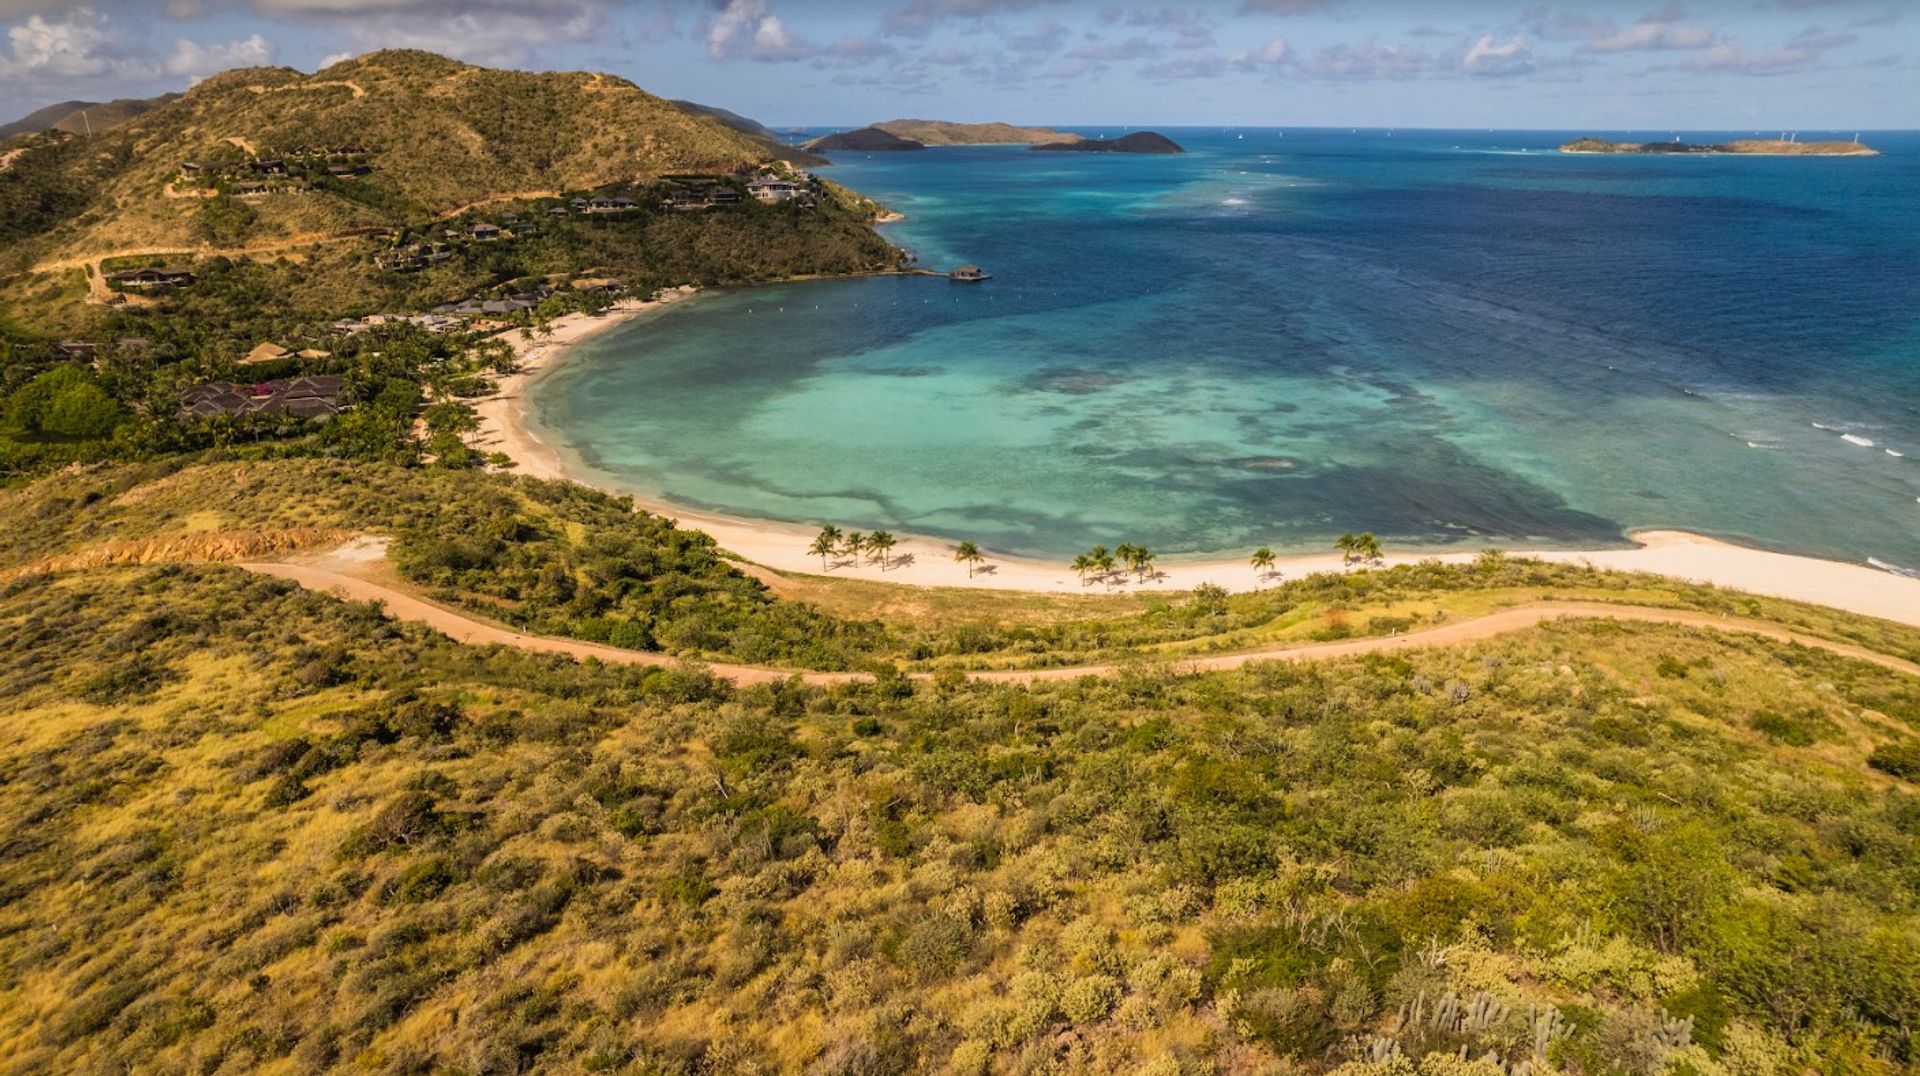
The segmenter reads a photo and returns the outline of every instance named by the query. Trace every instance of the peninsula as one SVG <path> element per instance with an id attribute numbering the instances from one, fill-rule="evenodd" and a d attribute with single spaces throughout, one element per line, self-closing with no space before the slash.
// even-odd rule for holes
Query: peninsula
<path id="1" fill-rule="evenodd" d="M 965 123 L 919 119 L 899 119 L 873 125 L 875 129 L 928 146 L 1048 144 L 1083 141 L 1081 136 L 1044 127 L 1024 127 L 1001 122 Z"/>
<path id="2" fill-rule="evenodd" d="M 1135 154 L 1180 154 L 1186 152 L 1181 146 L 1157 132 L 1140 131 L 1114 139 L 1093 139 L 1077 138 L 1072 141 L 1051 142 L 1032 145 L 1032 150 L 1039 152 L 1089 152 Z"/>
<path id="3" fill-rule="evenodd" d="M 1781 139 L 1738 140 L 1714 144 L 1694 144 L 1675 141 L 1639 143 L 1613 141 L 1589 137 L 1563 144 L 1559 150 L 1564 153 L 1603 154 L 1668 154 L 1790 156 L 1878 156 L 1878 151 L 1857 141 L 1800 142 Z"/>

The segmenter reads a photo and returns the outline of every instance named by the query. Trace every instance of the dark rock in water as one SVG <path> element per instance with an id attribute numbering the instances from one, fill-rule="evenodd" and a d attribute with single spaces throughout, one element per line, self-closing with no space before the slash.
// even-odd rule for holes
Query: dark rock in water
<path id="1" fill-rule="evenodd" d="M 923 150 L 927 147 L 920 142 L 900 137 L 877 127 L 868 127 L 852 131 L 837 133 L 813 140 L 805 144 L 804 149 L 815 153 L 840 151 L 845 152 L 900 151 Z"/>
<path id="2" fill-rule="evenodd" d="M 1021 387 L 1027 391 L 1046 392 L 1070 395 L 1088 395 L 1102 391 L 1122 383 L 1125 379 L 1118 375 L 1102 371 L 1070 367 L 1053 367 L 1036 371 L 1022 380 Z"/>
<path id="3" fill-rule="evenodd" d="M 1255 456 L 1238 458 L 1230 461 L 1233 466 L 1246 470 L 1273 473 L 1290 473 L 1300 471 L 1304 466 L 1303 461 L 1295 458 L 1282 456 Z"/>
<path id="4" fill-rule="evenodd" d="M 1181 146 L 1164 136 L 1154 132 L 1144 131 L 1132 133 L 1116 139 L 1085 139 L 1078 141 L 1035 144 L 1032 149 L 1037 152 L 1095 152 L 1141 154 L 1180 154 L 1185 152 Z"/>

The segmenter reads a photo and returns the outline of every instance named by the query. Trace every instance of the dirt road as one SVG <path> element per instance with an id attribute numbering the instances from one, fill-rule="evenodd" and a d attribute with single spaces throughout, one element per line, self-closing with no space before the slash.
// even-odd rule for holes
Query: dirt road
<path id="1" fill-rule="evenodd" d="M 1918 677 L 1920 665 L 1860 647 L 1804 635 L 1766 622 L 1652 607 L 1573 602 L 1541 602 L 1402 635 L 1303 645 L 1281 645 L 1234 653 L 1183 658 L 1167 662 L 1174 669 L 1197 671 L 1234 669 L 1252 662 L 1314 660 L 1458 645 L 1482 640 L 1562 619 L 1606 619 L 1625 622 L 1667 624 L 1758 636 L 1831 652 Z M 613 663 L 668 667 L 680 659 L 570 639 L 530 635 L 491 625 L 384 584 L 325 567 L 285 563 L 243 563 L 242 568 L 355 600 L 381 602 L 392 617 L 429 626 L 460 642 L 476 645 L 499 645 Z M 1028 683 L 1113 675 L 1122 667 L 1112 663 L 1046 669 L 975 672 L 971 678 L 985 682 Z M 794 670 L 720 663 L 707 666 L 713 675 L 741 684 L 776 682 L 795 675 Z M 828 685 L 865 678 L 857 673 L 799 672 L 803 682 Z"/>

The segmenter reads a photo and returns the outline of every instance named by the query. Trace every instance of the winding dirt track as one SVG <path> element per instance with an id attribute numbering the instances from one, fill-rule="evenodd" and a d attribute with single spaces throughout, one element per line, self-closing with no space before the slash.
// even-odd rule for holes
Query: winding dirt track
<path id="1" fill-rule="evenodd" d="M 1748 634 L 1830 652 L 1917 677 L 1920 665 L 1858 646 L 1807 636 L 1767 622 L 1653 607 L 1575 602 L 1540 602 L 1403 635 L 1304 645 L 1281 645 L 1233 653 L 1181 658 L 1166 663 L 1176 670 L 1206 671 L 1238 668 L 1252 662 L 1327 659 L 1470 643 L 1568 618 L 1663 624 Z M 322 567 L 276 562 L 240 564 L 246 570 L 291 581 L 305 588 L 355 600 L 381 602 L 392 617 L 429 626 L 464 644 L 507 646 L 617 664 L 673 666 L 679 659 L 576 640 L 523 634 L 483 622 L 380 583 Z M 969 675 L 982 682 L 1027 683 L 1112 675 L 1123 666 L 1105 663 L 1062 668 L 977 672 Z M 713 675 L 740 684 L 778 682 L 797 674 L 794 670 L 721 663 L 707 666 Z M 865 679 L 860 673 L 799 672 L 802 681 L 820 686 Z"/>

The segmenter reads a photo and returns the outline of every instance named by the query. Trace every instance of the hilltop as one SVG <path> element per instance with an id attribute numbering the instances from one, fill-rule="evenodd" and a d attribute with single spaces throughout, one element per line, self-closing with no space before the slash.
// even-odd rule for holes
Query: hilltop
<path id="1" fill-rule="evenodd" d="M 919 141 L 901 137 L 878 127 L 868 127 L 815 138 L 804 145 L 807 150 L 822 153 L 839 151 L 860 152 L 885 152 L 922 150 L 928 147 Z"/>
<path id="2" fill-rule="evenodd" d="M 1132 133 L 1116 139 L 1078 139 L 1070 141 L 1034 144 L 1031 150 L 1043 152 L 1086 152 L 1132 154 L 1180 154 L 1186 152 L 1181 146 L 1157 132 L 1142 131 Z"/>
<path id="3" fill-rule="evenodd" d="M 1878 151 L 1856 141 L 1803 142 L 1775 139 L 1761 140 L 1738 140 L 1714 144 L 1692 144 L 1675 141 L 1639 143 L 1613 141 L 1588 137 L 1564 144 L 1560 147 L 1561 152 L 1599 154 L 1699 154 L 1789 156 L 1878 156 Z"/>
<path id="4" fill-rule="evenodd" d="M 373 52 L 308 76 L 286 68 L 239 69 L 210 78 L 177 99 L 115 128 L 90 148 L 89 158 L 113 158 L 113 165 L 93 181 L 85 210 L 51 221 L 33 245 L 42 256 L 138 246 L 195 245 L 210 231 L 199 189 L 181 180 L 183 166 L 283 160 L 294 150 L 353 146 L 363 151 L 355 162 L 366 170 L 349 185 L 263 202 L 245 220 L 218 230 L 227 245 L 394 222 L 396 216 L 443 213 L 465 205 L 536 192 L 581 190 L 684 171 L 722 170 L 769 157 L 761 145 L 718 122 L 689 114 L 617 77 L 584 73 L 532 73 L 486 69 L 417 51 Z M 35 165 L 32 152 L 12 166 L 16 174 Z"/>
<path id="5" fill-rule="evenodd" d="M 209 297 L 315 320 L 386 309 L 417 310 L 466 299 L 509 280 L 594 272 L 631 283 L 723 283 L 892 268 L 900 256 L 868 227 L 880 208 L 827 183 L 806 178 L 807 196 L 763 206 L 747 195 L 750 180 L 793 178 L 796 155 L 756 130 L 739 130 L 704 110 L 679 107 L 614 76 L 582 72 L 530 73 L 477 67 L 421 51 L 370 53 L 310 75 L 282 68 L 239 69 L 210 78 L 180 97 L 89 139 L 53 130 L 15 140 L 0 174 L 0 293 L 22 326 L 50 336 L 92 334 L 109 320 L 104 304 L 212 316 L 207 325 L 237 320 L 206 308 Z M 111 273 L 155 267 L 197 274 L 194 286 L 118 294 L 106 282 Z M 446 249 L 422 252 L 402 275 L 379 270 L 385 253 L 437 242 Z M 605 214 L 582 214 L 578 203 L 599 194 L 609 199 Z M 151 336 L 149 326 L 127 326 L 123 335 Z"/>
<path id="6" fill-rule="evenodd" d="M 1081 136 L 1044 127 L 1023 127 L 1000 122 L 966 123 L 918 119 L 901 119 L 875 124 L 874 128 L 927 146 L 1053 143 L 1079 141 Z"/>
<path id="7" fill-rule="evenodd" d="M 60 130 L 69 133 L 102 132 L 172 101 L 181 95 L 170 93 L 147 99 L 120 99 L 105 103 L 75 100 L 57 103 L 38 110 L 16 121 L 0 126 L 0 141 L 24 134 L 34 134 L 49 130 Z"/>
<path id="8" fill-rule="evenodd" d="M 758 121 L 723 108 L 682 100 L 672 100 L 672 104 L 690 114 L 713 118 L 751 139 L 773 159 L 782 160 L 804 167 L 818 167 L 829 163 L 826 158 L 780 140 L 776 133 Z"/>

